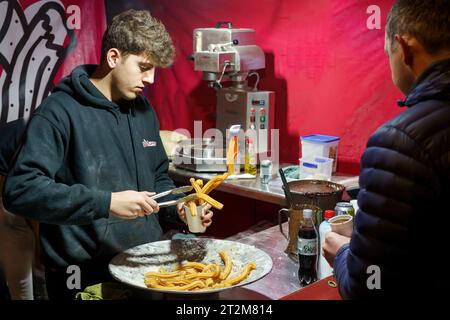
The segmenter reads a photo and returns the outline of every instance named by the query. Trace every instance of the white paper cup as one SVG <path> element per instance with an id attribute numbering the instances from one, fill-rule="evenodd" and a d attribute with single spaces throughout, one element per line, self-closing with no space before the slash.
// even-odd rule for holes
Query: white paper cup
<path id="1" fill-rule="evenodd" d="M 331 228 L 332 231 L 339 234 L 350 238 L 353 231 L 353 217 L 350 215 L 338 215 L 333 217 L 328 220 L 330 224 Z"/>
<path id="2" fill-rule="evenodd" d="M 205 204 L 196 207 L 197 213 L 195 216 L 192 216 L 190 209 L 191 208 L 185 205 L 184 204 L 184 208 L 188 224 L 189 231 L 193 233 L 203 233 L 206 231 L 206 227 L 202 224 L 201 218 L 203 210 L 203 209 L 206 205 L 206 203 L 203 203 Z"/>

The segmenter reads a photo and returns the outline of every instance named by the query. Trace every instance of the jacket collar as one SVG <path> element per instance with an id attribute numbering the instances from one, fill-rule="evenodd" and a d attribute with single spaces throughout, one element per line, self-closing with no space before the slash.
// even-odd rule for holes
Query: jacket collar
<path id="1" fill-rule="evenodd" d="M 436 100 L 450 100 L 450 58 L 449 59 L 437 61 L 429 65 L 425 70 L 418 78 L 413 86 L 412 90 L 406 98 L 397 102 L 398 106 L 403 106 L 410 107 L 422 101 L 435 99 Z"/>

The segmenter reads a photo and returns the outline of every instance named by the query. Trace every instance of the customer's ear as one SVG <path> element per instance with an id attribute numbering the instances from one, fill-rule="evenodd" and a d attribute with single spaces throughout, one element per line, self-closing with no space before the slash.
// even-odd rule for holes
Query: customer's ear
<path id="1" fill-rule="evenodd" d="M 414 56 L 412 52 L 413 51 L 411 45 L 410 41 L 405 36 L 401 36 L 397 34 L 396 36 L 395 34 L 395 39 L 397 42 L 400 48 L 402 55 L 402 60 L 404 64 L 410 67 L 412 67 L 414 62 Z"/>

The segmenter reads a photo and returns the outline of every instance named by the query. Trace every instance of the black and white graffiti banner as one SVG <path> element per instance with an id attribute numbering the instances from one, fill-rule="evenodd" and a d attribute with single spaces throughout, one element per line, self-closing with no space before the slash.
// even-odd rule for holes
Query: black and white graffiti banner
<path id="1" fill-rule="evenodd" d="M 0 1 L 0 99 L 1 103 L 0 114 L 0 124 L 13 121 L 20 118 L 28 118 L 33 111 L 50 92 L 53 86 L 53 80 L 67 54 L 75 45 L 76 40 L 73 31 L 68 25 L 66 9 L 61 1 L 38 1 L 23 9 L 19 1 L 14 0 Z"/>

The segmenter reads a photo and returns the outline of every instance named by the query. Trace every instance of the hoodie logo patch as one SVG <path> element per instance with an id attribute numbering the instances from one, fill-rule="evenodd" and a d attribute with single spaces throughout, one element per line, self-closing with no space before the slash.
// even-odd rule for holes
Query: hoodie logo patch
<path id="1" fill-rule="evenodd" d="M 144 148 L 150 147 L 154 147 L 158 144 L 157 143 L 156 141 L 149 141 L 145 139 L 143 139 L 142 144 Z"/>

